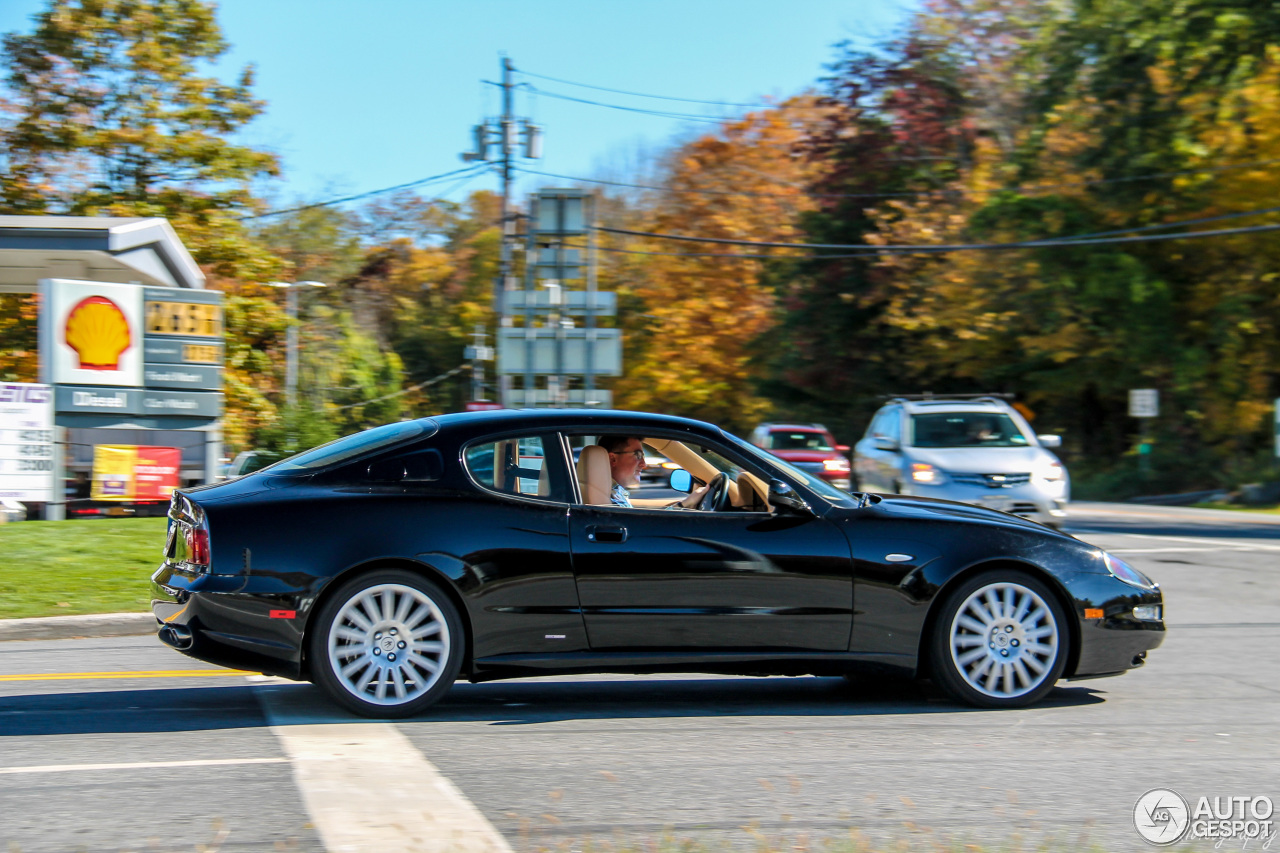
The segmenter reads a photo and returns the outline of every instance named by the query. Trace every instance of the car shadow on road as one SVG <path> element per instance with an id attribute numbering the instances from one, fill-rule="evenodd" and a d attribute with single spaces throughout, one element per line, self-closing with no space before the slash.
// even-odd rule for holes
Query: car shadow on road
<path id="1" fill-rule="evenodd" d="M 849 684 L 837 678 L 579 678 L 572 680 L 526 680 L 456 685 L 439 703 L 405 723 L 476 722 L 507 726 L 590 719 L 793 717 L 797 718 L 974 713 L 1020 714 L 1024 711 L 986 711 L 957 704 L 926 683 L 880 680 Z M 0 737 L 13 736 L 194 731 L 324 723 L 371 722 L 336 707 L 313 685 L 280 682 L 258 685 L 33 694 L 0 697 Z M 1090 687 L 1060 686 L 1027 712 L 1103 704 L 1106 697 Z"/>

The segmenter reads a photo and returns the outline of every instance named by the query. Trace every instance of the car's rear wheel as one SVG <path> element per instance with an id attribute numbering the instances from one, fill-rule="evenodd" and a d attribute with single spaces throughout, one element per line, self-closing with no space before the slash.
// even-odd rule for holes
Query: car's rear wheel
<path id="1" fill-rule="evenodd" d="M 934 628 L 931 644 L 933 676 L 940 686 L 958 700 L 981 707 L 996 708 L 1022 707 L 1038 701 L 1052 689 L 1065 667 L 1069 640 L 1064 613 L 1052 592 L 1037 579 L 1014 571 L 986 571 L 961 584 L 947 597 Z"/>
<path id="2" fill-rule="evenodd" d="M 314 680 L 339 704 L 362 716 L 391 718 L 414 715 L 439 699 L 455 681 L 462 661 L 464 638 L 461 619 L 451 600 L 436 584 L 416 574 L 400 570 L 382 570 L 354 578 L 342 585 L 320 610 L 311 636 L 309 649 Z"/>

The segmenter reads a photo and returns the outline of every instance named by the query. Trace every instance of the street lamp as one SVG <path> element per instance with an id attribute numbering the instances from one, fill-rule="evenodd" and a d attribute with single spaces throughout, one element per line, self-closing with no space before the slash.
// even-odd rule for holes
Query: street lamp
<path id="1" fill-rule="evenodd" d="M 298 282 L 267 282 L 269 286 L 287 289 L 286 312 L 291 321 L 287 333 L 286 405 L 291 409 L 295 406 L 298 371 L 298 331 L 297 327 L 298 309 L 298 289 L 305 286 L 324 288 L 327 284 L 316 281 L 302 281 Z"/>

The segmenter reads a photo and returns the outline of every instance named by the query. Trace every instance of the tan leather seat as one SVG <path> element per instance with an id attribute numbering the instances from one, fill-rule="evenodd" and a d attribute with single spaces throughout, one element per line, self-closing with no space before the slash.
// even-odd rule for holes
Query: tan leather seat
<path id="1" fill-rule="evenodd" d="M 738 476 L 737 486 L 740 503 L 736 504 L 741 508 L 751 511 L 769 511 L 769 506 L 767 502 L 767 487 L 757 477 L 743 470 Z"/>
<path id="2" fill-rule="evenodd" d="M 576 469 L 584 503 L 590 505 L 606 505 L 611 503 L 612 479 L 608 453 L 605 448 L 598 445 L 590 445 L 582 449 Z"/>

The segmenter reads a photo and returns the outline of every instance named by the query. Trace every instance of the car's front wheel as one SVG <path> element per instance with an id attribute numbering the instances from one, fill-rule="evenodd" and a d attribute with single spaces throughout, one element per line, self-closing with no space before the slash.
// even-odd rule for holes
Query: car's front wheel
<path id="1" fill-rule="evenodd" d="M 964 582 L 947 597 L 934 628 L 931 645 L 933 678 L 953 697 L 978 707 L 999 708 L 1021 707 L 1038 701 L 1052 689 L 1065 667 L 1069 641 L 1064 613 L 1052 592 L 1037 579 L 1012 571 L 986 571 Z"/>
<path id="2" fill-rule="evenodd" d="M 460 617 L 450 598 L 434 583 L 414 573 L 400 570 L 383 570 L 356 577 L 342 585 L 319 611 L 310 638 L 309 650 L 314 681 L 339 704 L 362 716 L 391 718 L 414 715 L 439 699 L 452 686 L 462 663 L 464 636 Z"/>

